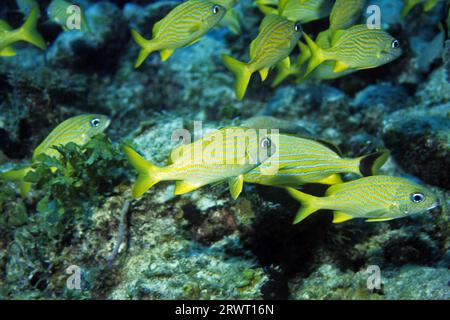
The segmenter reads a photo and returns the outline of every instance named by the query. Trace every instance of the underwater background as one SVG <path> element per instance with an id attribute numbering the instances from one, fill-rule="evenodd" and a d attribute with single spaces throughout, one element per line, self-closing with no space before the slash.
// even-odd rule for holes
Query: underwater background
<path id="1" fill-rule="evenodd" d="M 240 22 L 238 30 L 224 26 L 213 28 L 194 44 L 178 49 L 163 63 L 157 53 L 151 54 L 139 68 L 134 67 L 140 49 L 131 36 L 131 28 L 150 40 L 152 26 L 178 5 L 179 1 L 80 1 L 90 31 L 65 31 L 45 13 L 52 1 L 38 1 L 41 12 L 37 28 L 47 44 L 45 51 L 24 41 L 14 44 L 15 55 L 0 57 L 0 173 L 29 165 L 35 149 L 59 123 L 78 114 L 104 114 L 111 119 L 110 127 L 83 145 L 70 144 L 57 147 L 61 157 L 43 159 L 25 179 L 34 185 L 27 196 L 21 195 L 17 184 L 0 179 L 0 299 L 450 299 L 449 203 L 450 173 L 450 45 L 448 38 L 448 1 L 439 1 L 427 12 L 418 4 L 406 15 L 402 14 L 404 1 L 372 0 L 366 2 L 380 7 L 382 28 L 400 42 L 403 55 L 389 63 L 330 80 L 312 79 L 298 82 L 295 77 L 286 78 L 279 86 L 272 86 L 277 71 L 271 71 L 266 81 L 253 76 L 242 100 L 235 98 L 235 76 L 224 65 L 222 53 L 248 62 L 249 44 L 255 38 L 264 15 L 252 0 L 238 0 L 234 7 Z M 390 150 L 392 156 L 380 170 L 381 174 L 406 178 L 429 187 L 440 199 L 441 206 L 428 213 L 384 222 L 368 223 L 360 219 L 333 225 L 331 212 L 315 214 L 299 224 L 292 223 L 300 204 L 283 189 L 246 183 L 240 197 L 233 201 L 226 184 L 206 186 L 187 194 L 174 196 L 174 182 L 160 182 L 138 199 L 132 201 L 131 189 L 137 175 L 119 145 L 126 142 L 155 164 L 164 166 L 171 150 L 179 144 L 171 135 L 179 128 L 194 130 L 194 121 L 201 121 L 204 131 L 236 124 L 256 116 L 274 116 L 292 131 L 334 143 L 346 157 L 353 158 L 384 148 Z M 0 17 L 15 29 L 22 25 L 26 17 L 15 1 L 1 1 Z M 303 31 L 315 36 L 329 26 L 325 16 L 302 25 Z M 381 288 L 368 288 L 368 266 L 378 266 L 381 273 Z M 80 272 L 80 282 L 70 283 L 74 270 Z M 290 57 L 299 54 L 296 46 Z"/>

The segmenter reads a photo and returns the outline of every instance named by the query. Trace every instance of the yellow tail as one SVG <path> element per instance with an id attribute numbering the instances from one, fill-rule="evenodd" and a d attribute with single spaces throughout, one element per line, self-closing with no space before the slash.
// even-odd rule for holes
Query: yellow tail
<path id="1" fill-rule="evenodd" d="M 262 4 L 257 4 L 258 9 L 266 16 L 272 14 L 278 14 L 278 10 L 269 6 Z"/>
<path id="2" fill-rule="evenodd" d="M 292 188 L 287 188 L 288 193 L 295 199 L 301 202 L 301 207 L 296 216 L 294 220 L 293 224 L 296 224 L 302 221 L 315 212 L 321 209 L 320 204 L 320 199 L 317 197 L 309 195 Z"/>
<path id="3" fill-rule="evenodd" d="M 137 59 L 134 66 L 136 68 L 138 68 L 152 52 L 159 50 L 155 44 L 152 40 L 148 40 L 141 36 L 136 30 L 132 29 L 131 32 L 132 36 L 135 41 L 141 48 Z"/>
<path id="4" fill-rule="evenodd" d="M 39 33 L 36 28 L 39 17 L 39 9 L 35 6 L 31 11 L 25 22 L 19 30 L 19 36 L 21 40 L 26 41 L 38 47 L 44 51 L 47 47 L 45 41 Z"/>
<path id="5" fill-rule="evenodd" d="M 154 185 L 160 181 L 158 175 L 160 168 L 154 165 L 146 160 L 135 151 L 128 146 L 124 146 L 123 149 L 130 162 L 134 168 L 138 171 L 138 177 L 132 191 L 133 198 L 139 198 L 149 189 Z"/>
<path id="6" fill-rule="evenodd" d="M 239 61 L 227 55 L 223 55 L 223 60 L 226 67 L 232 72 L 233 72 L 236 78 L 235 90 L 236 94 L 238 100 L 242 100 L 244 96 L 250 80 L 252 73 L 249 69 L 247 64 Z"/>
<path id="7" fill-rule="evenodd" d="M 29 192 L 31 188 L 31 183 L 25 181 L 24 179 L 27 174 L 31 169 L 31 167 L 26 167 L 21 169 L 8 171 L 9 172 L 0 173 L 0 179 L 7 181 L 10 181 L 15 182 L 19 184 L 20 192 L 22 197 L 26 197 L 26 196 Z"/>
<path id="8" fill-rule="evenodd" d="M 307 69 L 305 75 L 305 77 L 309 74 L 318 66 L 327 59 L 324 56 L 323 51 L 306 33 L 302 33 L 310 49 L 311 55 Z"/>

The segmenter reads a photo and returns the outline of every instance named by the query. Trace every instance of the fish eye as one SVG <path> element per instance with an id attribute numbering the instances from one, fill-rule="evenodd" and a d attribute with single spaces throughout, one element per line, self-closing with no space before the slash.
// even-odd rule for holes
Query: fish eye
<path id="1" fill-rule="evenodd" d="M 294 27 L 295 31 L 299 32 L 302 31 L 302 27 L 300 22 L 297 22 Z"/>
<path id="2" fill-rule="evenodd" d="M 400 44 L 398 40 L 393 40 L 391 44 L 391 47 L 395 49 L 399 48 L 400 46 Z"/>
<path id="3" fill-rule="evenodd" d="M 266 137 L 261 140 L 261 144 L 260 145 L 262 149 L 266 149 L 270 148 L 270 147 L 272 143 L 270 139 Z"/>
<path id="4" fill-rule="evenodd" d="M 425 195 L 421 193 L 417 192 L 413 193 L 412 193 L 410 197 L 411 199 L 414 203 L 418 203 L 422 202 L 425 198 Z"/>
<path id="5" fill-rule="evenodd" d="M 97 127 L 99 126 L 101 122 L 100 119 L 96 118 L 92 120 L 91 121 L 90 123 L 92 127 Z"/>
<path id="6" fill-rule="evenodd" d="M 212 11 L 213 9 L 213 13 L 216 14 L 220 11 L 220 7 L 218 5 L 214 5 Z"/>

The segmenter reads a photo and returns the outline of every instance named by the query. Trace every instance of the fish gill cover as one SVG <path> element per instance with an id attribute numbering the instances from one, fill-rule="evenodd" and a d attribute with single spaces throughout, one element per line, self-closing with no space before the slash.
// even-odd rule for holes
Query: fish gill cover
<path id="1" fill-rule="evenodd" d="M 449 6 L 447 1 L 327 0 L 208 0 L 171 1 L 9 0 L 0 4 L 0 299 L 450 299 L 449 198 L 450 157 Z"/>

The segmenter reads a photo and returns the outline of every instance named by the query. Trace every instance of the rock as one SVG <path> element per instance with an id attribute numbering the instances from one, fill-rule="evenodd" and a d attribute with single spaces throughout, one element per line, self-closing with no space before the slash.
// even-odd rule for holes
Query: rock
<path id="1" fill-rule="evenodd" d="M 416 95 L 420 102 L 426 106 L 427 106 L 450 102 L 450 83 L 446 80 L 445 75 L 445 71 L 443 67 L 436 70 L 432 73 L 427 81 L 419 86 L 418 90 Z"/>
<path id="2" fill-rule="evenodd" d="M 450 270 L 442 268 L 434 268 L 415 265 L 411 265 L 396 269 L 381 269 L 381 290 L 376 290 L 368 289 L 367 285 L 369 278 L 373 274 L 364 269 L 357 272 L 346 271 L 340 271 L 334 265 L 324 264 L 318 268 L 315 272 L 305 279 L 298 279 L 290 284 L 292 299 L 365 299 L 378 300 L 382 299 L 391 300 L 407 299 L 418 300 L 448 300 L 450 296 L 448 288 L 448 280 L 450 276 Z"/>
<path id="3" fill-rule="evenodd" d="M 406 171 L 418 177 L 427 183 L 442 187 L 448 190 L 450 185 L 450 177 L 446 173 L 450 167 L 450 104 L 448 103 L 427 109 L 419 107 L 401 110 L 386 116 L 383 122 L 382 133 L 383 140 L 386 145 L 391 151 L 394 158 L 401 167 Z"/>
<path id="4" fill-rule="evenodd" d="M 129 35 L 127 24 L 119 8 L 109 2 L 104 1 L 91 5 L 86 11 L 86 17 L 93 34 L 77 31 L 62 32 L 48 50 L 48 60 L 52 65 L 56 67 L 80 69 L 87 71 L 102 69 L 109 69 L 117 63 L 118 57 L 126 45 Z"/>
<path id="5" fill-rule="evenodd" d="M 368 86 L 366 88 L 357 93 L 351 104 L 351 111 L 362 115 L 360 119 L 361 123 L 365 128 L 366 132 L 374 133 L 378 131 L 384 115 L 398 109 L 406 108 L 407 106 L 411 105 L 412 101 L 407 91 L 403 87 L 387 82 Z"/>

